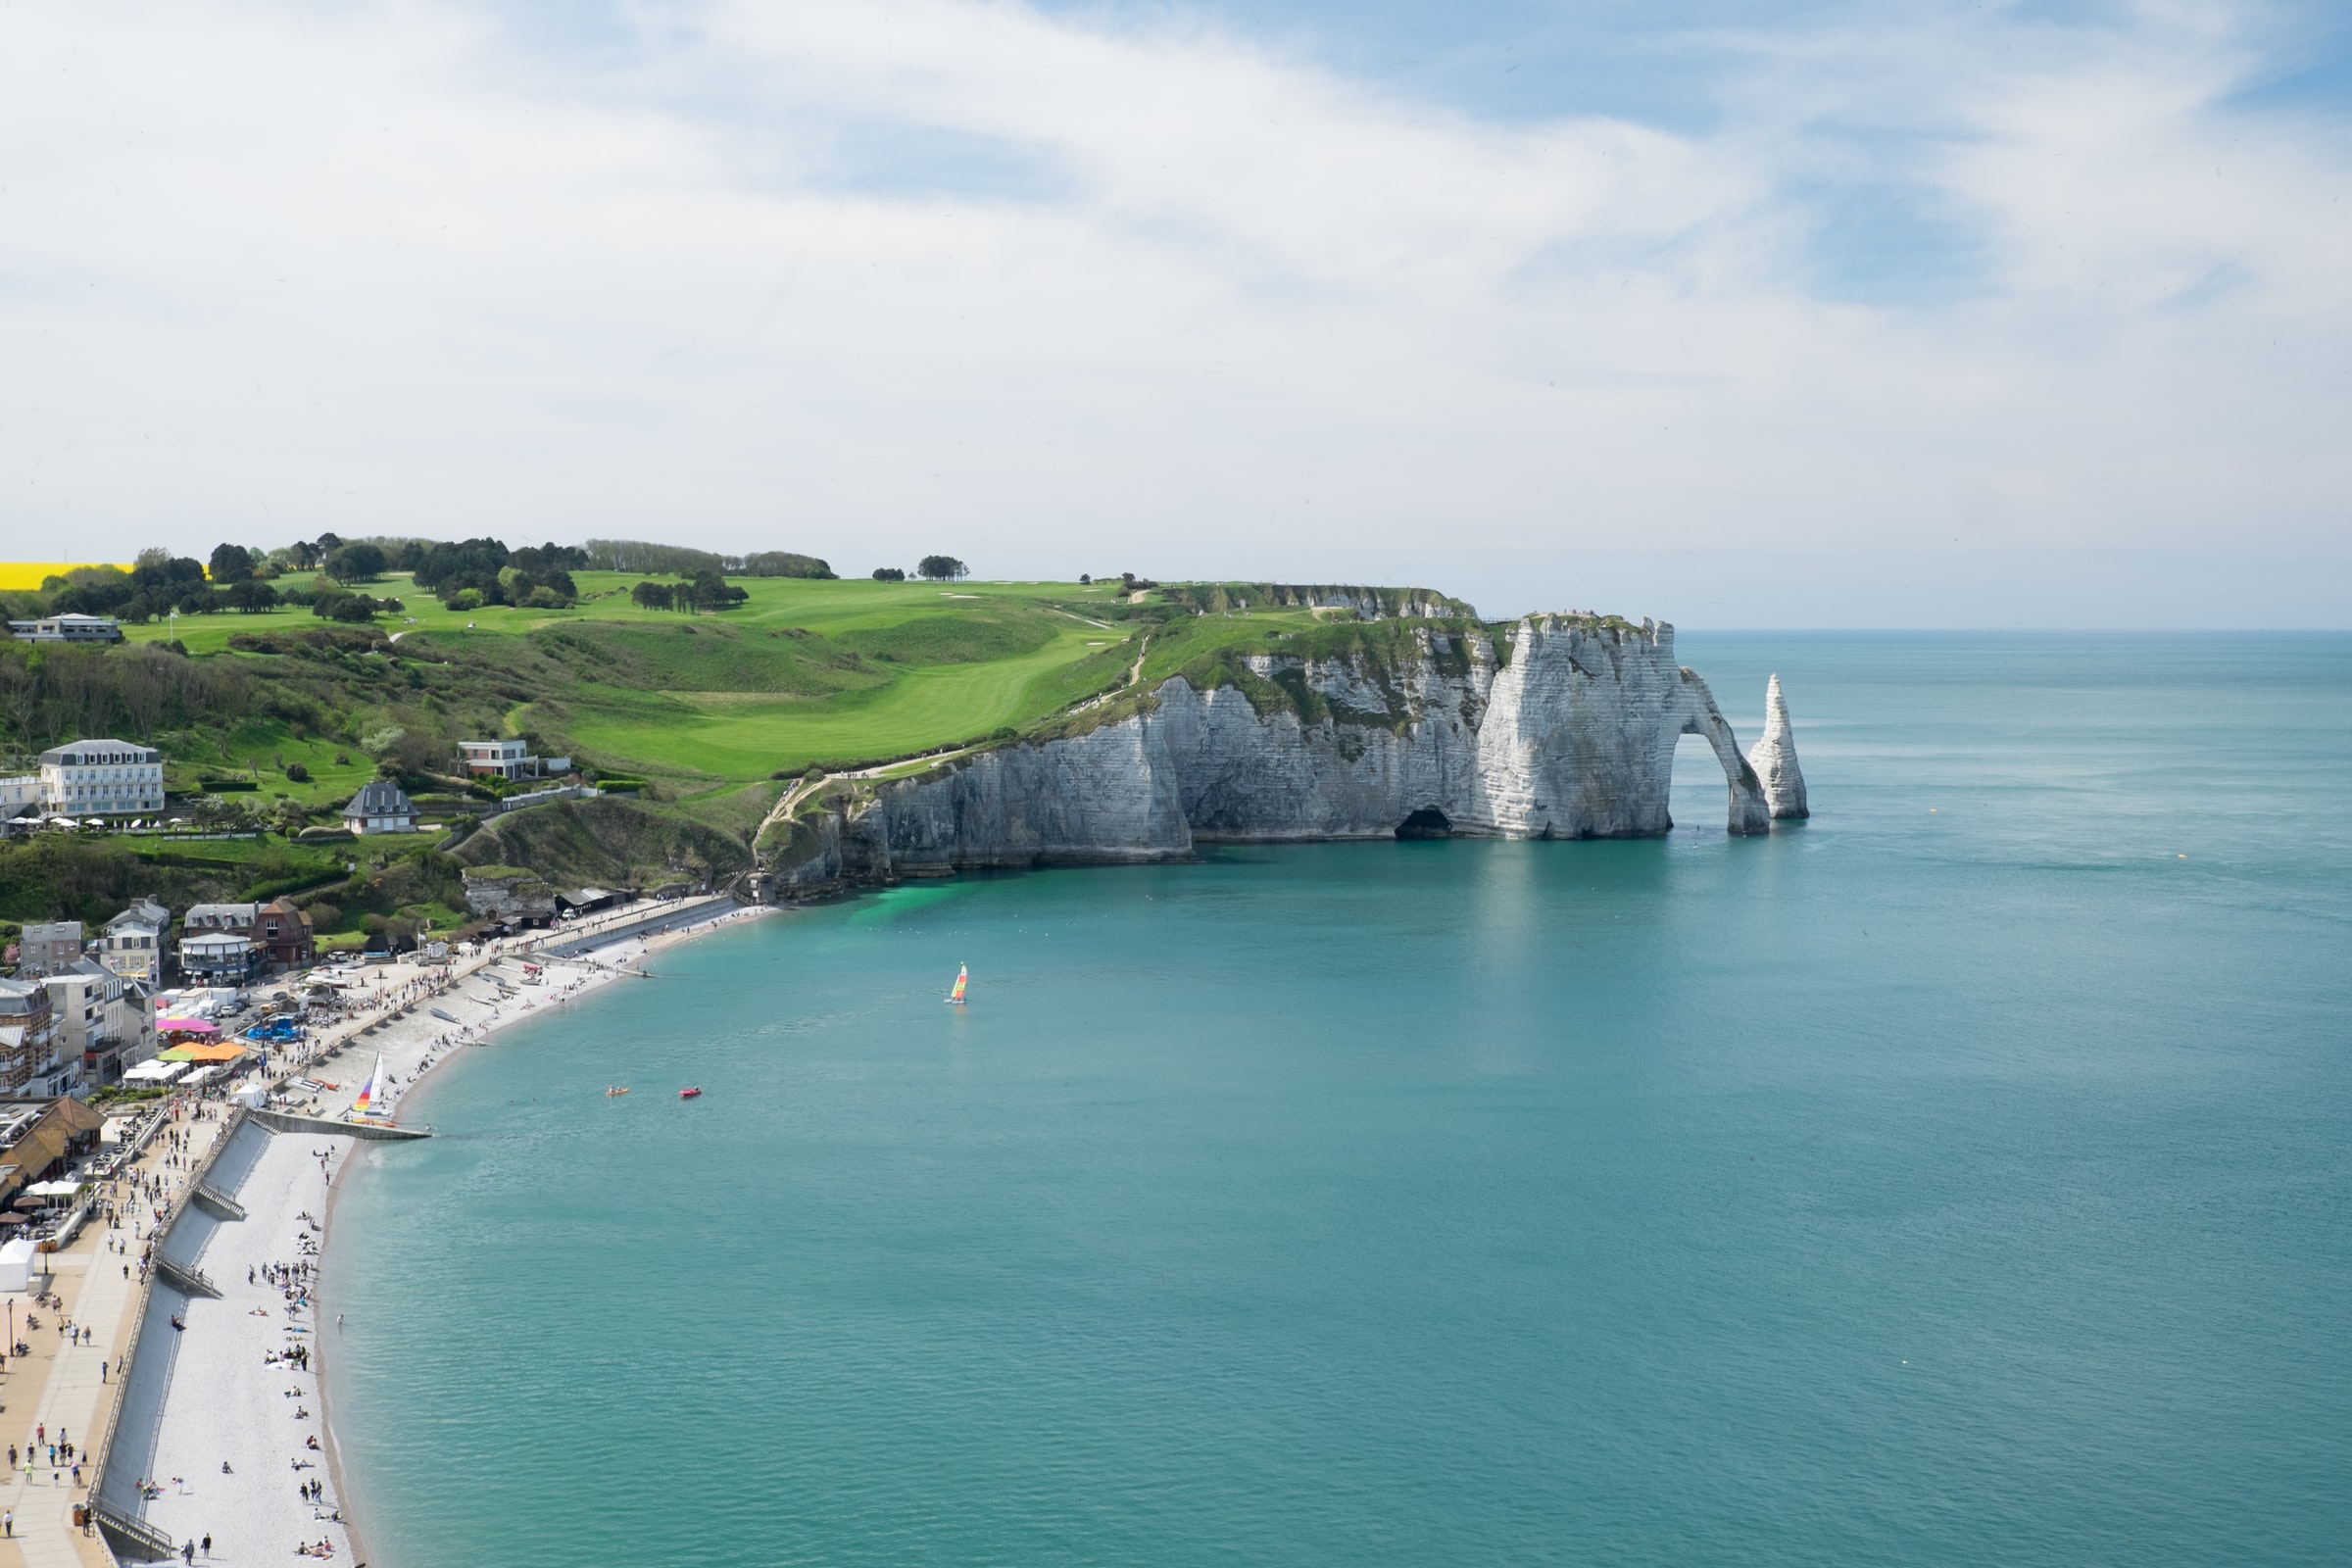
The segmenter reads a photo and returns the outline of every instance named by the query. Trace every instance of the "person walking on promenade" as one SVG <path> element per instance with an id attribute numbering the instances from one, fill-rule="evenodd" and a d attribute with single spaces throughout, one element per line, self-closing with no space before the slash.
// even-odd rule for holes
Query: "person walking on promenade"
<path id="1" fill-rule="evenodd" d="M 0 1536 L 13 1537 L 13 1509 L 0 1510 Z"/>
<path id="2" fill-rule="evenodd" d="M 203 1538 L 201 1544 L 202 1554 L 209 1559 L 212 1539 L 208 1532 Z"/>

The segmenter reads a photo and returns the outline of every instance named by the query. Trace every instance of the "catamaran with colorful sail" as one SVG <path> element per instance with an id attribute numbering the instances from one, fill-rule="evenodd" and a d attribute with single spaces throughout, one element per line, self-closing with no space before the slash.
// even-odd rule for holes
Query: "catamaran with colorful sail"
<path id="1" fill-rule="evenodd" d="M 951 997 L 946 1000 L 953 1004 L 961 1005 L 965 1004 L 968 981 L 968 967 L 959 963 L 959 968 Z"/>
<path id="2" fill-rule="evenodd" d="M 352 1113 L 356 1116 L 389 1117 L 389 1108 L 384 1102 L 385 1075 L 382 1055 L 378 1054 L 374 1067 L 353 1103 Z"/>

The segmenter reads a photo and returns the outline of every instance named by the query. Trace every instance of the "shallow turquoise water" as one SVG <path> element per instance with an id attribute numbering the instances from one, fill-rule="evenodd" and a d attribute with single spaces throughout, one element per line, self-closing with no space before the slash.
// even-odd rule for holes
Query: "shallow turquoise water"
<path id="1" fill-rule="evenodd" d="M 1723 836 L 1721 777 L 1689 740 L 1670 839 L 1627 844 L 1426 843 L 1213 852 L 1196 866 L 968 878 L 784 915 L 670 953 L 657 980 L 628 983 L 453 1064 L 414 1104 L 444 1136 L 379 1153 L 343 1195 L 328 1291 L 346 1311 L 334 1411 L 377 1565 L 1624 1563 L 2331 1564 L 2352 1539 L 2352 637 L 1685 636 L 1682 646 L 1750 740 L 1770 668 L 1786 678 L 1819 817 L 1764 842 Z M 940 1004 L 958 960 L 976 976 L 969 1009 Z"/>

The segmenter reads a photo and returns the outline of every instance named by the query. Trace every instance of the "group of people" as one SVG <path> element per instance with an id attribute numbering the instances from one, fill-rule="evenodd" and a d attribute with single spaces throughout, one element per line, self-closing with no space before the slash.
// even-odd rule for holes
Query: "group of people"
<path id="1" fill-rule="evenodd" d="M 27 1486 L 35 1483 L 35 1467 L 45 1449 L 48 1466 L 54 1479 L 62 1470 L 70 1470 L 72 1484 L 77 1488 L 81 1483 L 80 1462 L 64 1427 L 60 1426 L 54 1439 L 50 1439 L 46 1423 L 38 1423 L 23 1448 L 22 1468 Z M 10 1472 L 14 1473 L 20 1465 L 20 1450 L 13 1443 L 7 1449 Z"/>

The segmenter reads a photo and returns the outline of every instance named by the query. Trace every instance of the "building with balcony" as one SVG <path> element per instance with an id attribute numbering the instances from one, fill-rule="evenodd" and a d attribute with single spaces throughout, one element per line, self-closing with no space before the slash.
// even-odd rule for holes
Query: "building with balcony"
<path id="1" fill-rule="evenodd" d="M 474 776 L 500 776 L 511 780 L 529 777 L 562 776 L 572 771 L 569 757 L 541 758 L 529 755 L 527 742 L 518 740 L 469 740 L 460 742 L 460 749 L 466 770 Z"/>
<path id="2" fill-rule="evenodd" d="M 151 1058 L 157 1052 L 151 992 L 92 960 L 85 959 L 43 980 L 51 999 L 58 1056 L 78 1068 L 77 1078 L 93 1085 L 118 1081 L 123 1068 Z"/>
<path id="3" fill-rule="evenodd" d="M 151 900 L 143 900 L 110 919 L 99 942 L 97 960 L 118 974 L 153 988 L 164 980 L 172 917 L 168 907 Z"/>
<path id="4" fill-rule="evenodd" d="M 77 742 L 46 750 L 39 756 L 43 805 L 48 812 L 74 817 L 151 814 L 163 811 L 165 791 L 161 751 L 117 740 L 102 739 Z"/>
<path id="5" fill-rule="evenodd" d="M 44 981 L 0 979 L 0 1098 L 64 1092 L 45 1087 L 59 1078 L 54 1012 L 51 996 Z"/>

